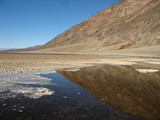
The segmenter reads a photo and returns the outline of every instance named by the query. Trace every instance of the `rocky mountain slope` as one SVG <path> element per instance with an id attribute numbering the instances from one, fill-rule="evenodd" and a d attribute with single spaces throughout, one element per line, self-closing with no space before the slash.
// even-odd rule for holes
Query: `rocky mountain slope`
<path id="1" fill-rule="evenodd" d="M 153 51 L 159 53 L 160 49 L 160 0 L 142 0 L 144 1 L 136 0 L 122 0 L 117 3 L 108 7 L 92 16 L 84 21 L 74 26 L 58 36 L 53 39 L 41 47 L 41 52 L 50 52 L 73 53 L 102 53 L 104 54 L 108 52 L 115 51 L 115 50 L 119 52 L 123 51 L 128 52 L 125 50 L 134 51 L 138 48 L 145 48 L 141 51 L 149 50 L 151 45 L 153 50 Z"/>

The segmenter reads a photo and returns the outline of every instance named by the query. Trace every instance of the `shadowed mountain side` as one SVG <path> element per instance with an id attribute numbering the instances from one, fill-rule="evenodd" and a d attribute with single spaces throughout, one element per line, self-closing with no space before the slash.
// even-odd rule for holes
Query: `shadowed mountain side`
<path id="1" fill-rule="evenodd" d="M 134 67 L 130 66 L 121 66 L 101 65 L 96 65 L 98 66 L 86 67 L 88 68 L 83 68 L 78 71 L 70 72 L 72 71 L 60 71 L 60 73 L 72 81 L 85 89 L 98 98 L 117 109 L 134 116 L 141 119 L 148 120 L 156 120 L 160 119 L 160 80 L 160 72 L 152 73 L 146 73 L 148 74 L 138 72 Z"/>
<path id="2" fill-rule="evenodd" d="M 144 1 L 136 0 L 122 0 L 117 3 L 99 12 L 82 22 L 74 26 L 68 30 L 53 39 L 41 47 L 42 52 L 47 52 L 49 47 L 51 52 L 63 52 L 72 53 L 73 51 L 76 53 L 104 53 L 116 50 L 120 51 L 124 49 L 128 50 L 130 48 L 138 48 L 150 46 L 160 46 L 160 0 L 142 0 Z"/>

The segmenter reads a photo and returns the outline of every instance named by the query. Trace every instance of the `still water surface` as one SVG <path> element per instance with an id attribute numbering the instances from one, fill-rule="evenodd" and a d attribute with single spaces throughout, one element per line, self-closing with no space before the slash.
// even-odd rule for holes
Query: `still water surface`
<path id="1" fill-rule="evenodd" d="M 85 68 L 83 68 L 77 71 L 60 71 L 61 75 L 62 74 L 69 79 L 74 83 L 80 86 L 86 90 L 93 95 L 115 108 L 142 120 L 160 120 L 160 70 L 158 69 L 153 69 L 151 65 L 146 64 L 142 66 L 141 64 L 136 64 L 138 65 L 124 65 L 122 66 L 118 65 L 114 66 L 110 65 L 97 65 Z"/>
<path id="2" fill-rule="evenodd" d="M 77 85 L 73 83 L 62 75 L 56 72 L 41 72 L 39 73 L 32 73 L 10 74 L 0 74 L 0 120 L 57 120 L 134 120 L 136 119 L 115 109 L 98 99 L 82 88 Z"/>

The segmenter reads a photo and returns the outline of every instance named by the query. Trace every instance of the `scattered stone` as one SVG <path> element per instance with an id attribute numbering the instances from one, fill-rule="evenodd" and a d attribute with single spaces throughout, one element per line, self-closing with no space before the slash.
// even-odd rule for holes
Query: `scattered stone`
<path id="1" fill-rule="evenodd" d="M 89 108 L 93 109 L 95 107 L 92 106 Z"/>
<path id="2" fill-rule="evenodd" d="M 8 104 L 4 104 L 1 106 L 6 106 Z"/>
<path id="3" fill-rule="evenodd" d="M 13 107 L 17 107 L 17 105 L 13 105 Z"/>
<path id="4" fill-rule="evenodd" d="M 22 110 L 17 111 L 21 113 L 24 111 Z"/>
<path id="5" fill-rule="evenodd" d="M 64 96 L 65 99 L 69 97 L 68 96 Z"/>
<path id="6" fill-rule="evenodd" d="M 23 109 L 26 107 L 23 106 L 19 108 Z"/>

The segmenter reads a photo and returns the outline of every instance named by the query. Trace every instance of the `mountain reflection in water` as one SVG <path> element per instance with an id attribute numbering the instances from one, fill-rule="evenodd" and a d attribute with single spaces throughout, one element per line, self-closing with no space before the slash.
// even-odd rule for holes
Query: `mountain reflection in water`
<path id="1" fill-rule="evenodd" d="M 160 119 L 160 72 L 150 73 L 142 73 L 138 72 L 134 66 L 121 66 L 101 65 L 97 65 L 91 67 L 83 68 L 77 71 L 60 71 L 60 73 L 69 79 L 76 84 L 77 84 L 85 89 L 93 95 L 110 105 L 117 109 L 134 116 L 141 119 L 150 120 L 156 120 Z"/>

